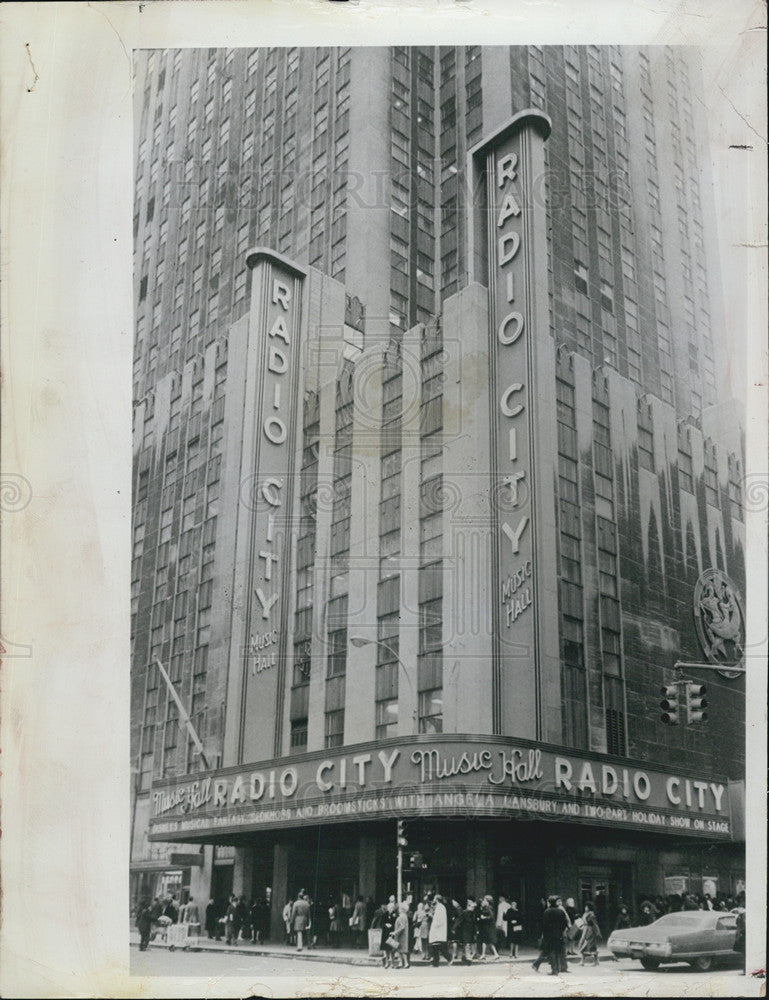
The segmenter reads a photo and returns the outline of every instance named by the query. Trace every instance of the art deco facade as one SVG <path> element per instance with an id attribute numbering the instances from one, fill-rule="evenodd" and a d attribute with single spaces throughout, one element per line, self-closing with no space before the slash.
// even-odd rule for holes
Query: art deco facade
<path id="1" fill-rule="evenodd" d="M 135 451 L 132 599 L 133 893 L 182 882 L 201 894 L 274 889 L 275 908 L 302 882 L 321 892 L 380 893 L 393 883 L 395 815 L 406 817 L 418 866 L 406 871 L 413 889 L 435 883 L 452 892 L 508 889 L 533 913 L 547 888 L 586 898 L 602 886 L 612 907 L 642 891 L 662 892 L 676 877 L 733 891 L 743 879 L 740 779 L 744 769 L 744 680 L 715 672 L 686 673 L 709 686 L 708 721 L 669 727 L 660 720 L 659 687 L 673 680 L 676 660 L 733 663 L 740 655 L 744 574 L 741 435 L 719 380 L 727 357 L 695 58 L 669 49 L 469 47 L 154 51 L 137 56 Z M 163 663 L 203 743 L 201 756 L 154 661 Z M 460 774 L 438 776 L 453 758 Z"/>

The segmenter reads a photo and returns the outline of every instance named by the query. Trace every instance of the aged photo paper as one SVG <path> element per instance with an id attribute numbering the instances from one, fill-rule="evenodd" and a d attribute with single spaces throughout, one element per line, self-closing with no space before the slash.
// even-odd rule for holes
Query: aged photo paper
<path id="1" fill-rule="evenodd" d="M 765 5 L 739 4 L 505 3 L 500 0 L 244 0 L 0 6 L 2 426 L 1 990 L 9 996 L 764 996 L 766 957 L 767 354 Z"/>

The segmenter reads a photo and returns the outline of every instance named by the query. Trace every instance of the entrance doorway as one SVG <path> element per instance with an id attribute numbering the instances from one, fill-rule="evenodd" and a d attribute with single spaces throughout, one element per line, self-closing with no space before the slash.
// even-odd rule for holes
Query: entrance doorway
<path id="1" fill-rule="evenodd" d="M 588 902 L 593 905 L 602 934 L 607 937 L 615 924 L 620 905 L 629 901 L 631 892 L 630 873 L 623 864 L 580 870 L 579 883 L 579 903 L 582 911 Z"/>
<path id="2" fill-rule="evenodd" d="M 233 878 L 234 868 L 232 863 L 214 864 L 211 883 L 211 898 L 213 898 L 217 907 L 218 916 L 224 915 L 233 889 Z"/>

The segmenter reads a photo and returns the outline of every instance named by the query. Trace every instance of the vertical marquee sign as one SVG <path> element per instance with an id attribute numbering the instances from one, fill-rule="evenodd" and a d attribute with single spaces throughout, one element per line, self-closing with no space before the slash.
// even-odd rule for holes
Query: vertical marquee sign
<path id="1" fill-rule="evenodd" d="M 485 225 L 477 226 L 486 236 L 485 275 L 489 290 L 489 343 L 492 538 L 493 720 L 494 731 L 541 739 L 543 707 L 539 663 L 543 608 L 538 597 L 538 539 L 543 527 L 538 524 L 536 458 L 538 434 L 537 396 L 547 389 L 537 381 L 537 338 L 548 337 L 546 218 L 544 202 L 544 141 L 550 133 L 550 120 L 539 111 L 526 111 L 516 115 L 471 152 L 475 167 L 486 180 Z"/>
<path id="2" fill-rule="evenodd" d="M 305 270 L 272 250 L 260 249 L 250 251 L 245 262 L 253 270 L 250 315 L 247 384 L 251 387 L 246 399 L 245 413 L 253 454 L 247 494 L 251 510 L 244 606 L 244 643 L 242 649 L 242 683 L 238 760 L 252 761 L 281 752 L 282 693 L 285 687 L 292 523 L 293 478 L 299 373 L 301 298 Z"/>

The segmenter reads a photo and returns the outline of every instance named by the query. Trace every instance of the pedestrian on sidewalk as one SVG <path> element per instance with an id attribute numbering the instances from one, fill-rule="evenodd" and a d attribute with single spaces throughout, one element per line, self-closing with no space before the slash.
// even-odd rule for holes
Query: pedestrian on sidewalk
<path id="1" fill-rule="evenodd" d="M 461 965 L 471 965 L 475 956 L 475 947 L 477 931 L 476 908 L 476 901 L 473 896 L 469 896 L 458 920 L 457 929 L 458 942 L 461 953 Z"/>
<path id="2" fill-rule="evenodd" d="M 430 962 L 429 933 L 431 919 L 432 901 L 427 893 L 422 901 L 422 914 L 419 931 L 421 945 L 420 949 L 423 956 L 423 962 Z"/>
<path id="3" fill-rule="evenodd" d="M 260 920 L 261 916 L 260 905 L 260 901 L 258 897 L 254 895 L 249 910 L 249 917 L 252 933 L 254 943 L 259 943 L 261 939 L 261 931 Z"/>
<path id="4" fill-rule="evenodd" d="M 237 929 L 235 935 L 237 940 L 240 938 L 246 940 L 248 932 L 248 911 L 246 905 L 244 896 L 240 895 L 237 899 L 236 910 L 236 919 Z"/>
<path id="5" fill-rule="evenodd" d="M 587 903 L 583 916 L 584 925 L 577 949 L 580 955 L 580 964 L 585 965 L 585 958 L 591 958 L 594 965 L 598 966 L 598 946 L 602 937 L 596 914 Z"/>
<path id="6" fill-rule="evenodd" d="M 350 928 L 353 946 L 357 948 L 361 948 L 365 946 L 366 933 L 365 908 L 364 900 L 362 895 L 358 895 L 356 899 L 350 920 Z"/>
<path id="7" fill-rule="evenodd" d="M 338 948 L 340 943 L 340 939 L 342 912 L 340 904 L 332 894 L 328 901 L 328 911 L 329 921 L 328 936 L 330 947 Z"/>
<path id="8" fill-rule="evenodd" d="M 148 898 L 141 901 L 136 918 L 136 926 L 139 931 L 140 938 L 139 949 L 146 952 L 149 944 L 152 925 L 152 913 Z"/>
<path id="9" fill-rule="evenodd" d="M 621 904 L 615 925 L 615 930 L 630 928 L 632 925 L 631 919 L 628 908 L 625 904 Z"/>
<path id="10" fill-rule="evenodd" d="M 421 928 L 425 913 L 424 903 L 420 900 L 417 904 L 413 919 L 414 937 L 414 952 L 424 956 L 422 946 Z"/>
<path id="11" fill-rule="evenodd" d="M 392 936 L 397 940 L 397 947 L 394 952 L 394 958 L 397 957 L 398 963 L 397 968 L 410 968 L 410 964 L 408 952 L 409 924 L 409 910 L 408 903 L 404 901 L 400 905 L 396 919 L 394 924 Z"/>
<path id="12" fill-rule="evenodd" d="M 394 952 L 397 946 L 393 941 L 393 935 L 395 924 L 397 918 L 396 905 L 392 896 L 383 909 L 381 924 L 381 936 L 380 945 L 382 953 L 382 964 L 384 968 L 389 968 L 393 966 Z"/>
<path id="13" fill-rule="evenodd" d="M 340 918 L 340 941 L 345 946 L 349 940 L 354 944 L 354 936 L 351 932 L 351 921 L 353 909 L 353 903 L 351 897 L 347 892 L 343 892 L 341 896 Z"/>
<path id="14" fill-rule="evenodd" d="M 447 912 L 443 898 L 440 894 L 436 894 L 432 912 L 432 917 L 428 937 L 430 948 L 432 964 L 436 968 L 439 964 L 441 954 L 450 963 L 450 958 L 447 945 L 448 933 L 448 919 Z"/>
<path id="15" fill-rule="evenodd" d="M 568 918 L 564 909 L 560 906 L 558 897 L 551 895 L 547 901 L 547 909 L 543 912 L 542 925 L 542 935 L 540 941 L 540 956 L 531 964 L 537 973 L 543 961 L 548 960 L 551 966 L 551 975 L 557 975 L 561 970 L 561 953 L 564 949 L 564 933 L 568 926 Z"/>
<path id="16" fill-rule="evenodd" d="M 507 929 L 505 920 L 505 916 L 510 905 L 509 902 L 504 894 L 500 894 L 497 902 L 495 926 L 496 932 L 496 938 L 495 942 L 498 949 L 502 948 L 507 943 Z"/>
<path id="17" fill-rule="evenodd" d="M 292 901 L 288 900 L 284 906 L 282 913 L 282 917 L 285 929 L 285 943 L 289 946 L 292 942 L 292 928 L 291 921 Z"/>
<path id="18" fill-rule="evenodd" d="M 569 896 L 566 900 L 564 908 L 569 919 L 569 925 L 566 932 L 566 950 L 567 956 L 577 954 L 576 947 L 582 930 L 583 924 L 582 919 L 579 914 L 573 898 Z"/>
<path id="19" fill-rule="evenodd" d="M 573 924 L 571 919 L 561 897 L 557 896 L 557 906 L 563 912 L 567 922 L 567 929 L 561 937 L 558 950 L 558 972 L 568 972 L 567 949 L 568 935 L 572 928 Z"/>
<path id="20" fill-rule="evenodd" d="M 225 916 L 225 940 L 227 945 L 236 947 L 240 928 L 238 917 L 238 901 L 235 895 L 231 894 L 230 899 Z"/>
<path id="21" fill-rule="evenodd" d="M 309 926 L 310 918 L 310 905 L 305 893 L 301 889 L 292 907 L 290 920 L 296 938 L 297 952 L 303 951 L 303 941 L 304 935 Z"/>
<path id="22" fill-rule="evenodd" d="M 448 947 L 450 955 L 450 964 L 454 964 L 461 951 L 459 940 L 460 927 L 462 908 L 460 904 L 456 899 L 452 899 L 450 905 L 447 909 L 449 930 L 448 931 Z"/>
<path id="23" fill-rule="evenodd" d="M 305 891 L 304 896 L 307 901 L 309 908 L 309 912 L 308 925 L 306 931 L 306 942 L 308 950 L 314 949 L 317 943 L 317 935 L 316 918 L 317 908 L 314 899 Z"/>
<path id="24" fill-rule="evenodd" d="M 163 910 L 163 915 L 169 918 L 172 924 L 178 923 L 179 911 L 175 901 L 175 896 L 169 895 Z"/>
<path id="25" fill-rule="evenodd" d="M 505 920 L 507 928 L 506 940 L 510 948 L 510 956 L 514 958 L 517 957 L 518 951 L 522 938 L 523 927 L 517 901 L 511 901 L 505 913 Z"/>
<path id="26" fill-rule="evenodd" d="M 191 895 L 188 902 L 180 908 L 180 922 L 189 924 L 200 925 L 200 919 L 199 908 Z"/>
<path id="27" fill-rule="evenodd" d="M 205 921 L 205 928 L 208 938 L 212 939 L 217 937 L 218 908 L 213 897 L 206 906 Z"/>
<path id="28" fill-rule="evenodd" d="M 490 954 L 497 961 L 500 957 L 494 942 L 496 934 L 493 907 L 493 896 L 487 895 L 482 898 L 478 914 L 478 942 L 481 948 L 479 957 L 479 961 L 484 961 L 486 956 L 486 949 L 490 949 Z"/>

